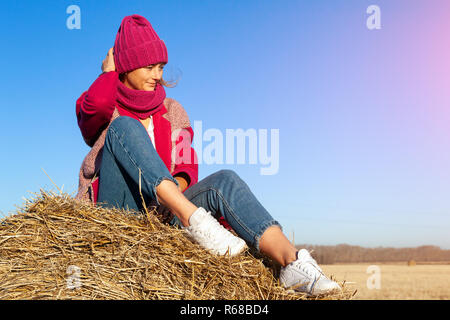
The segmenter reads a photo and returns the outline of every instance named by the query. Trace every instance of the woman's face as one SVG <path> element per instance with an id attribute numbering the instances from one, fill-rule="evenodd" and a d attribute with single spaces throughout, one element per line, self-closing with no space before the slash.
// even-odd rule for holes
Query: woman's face
<path id="1" fill-rule="evenodd" d="M 124 85 L 131 89 L 138 90 L 150 91 L 154 91 L 157 83 L 162 78 L 163 70 L 165 63 L 161 63 L 139 68 L 132 71 L 126 73 L 123 81 Z"/>

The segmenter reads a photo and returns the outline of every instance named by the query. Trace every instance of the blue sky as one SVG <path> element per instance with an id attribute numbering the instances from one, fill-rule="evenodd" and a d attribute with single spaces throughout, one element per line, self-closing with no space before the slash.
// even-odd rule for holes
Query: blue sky
<path id="1" fill-rule="evenodd" d="M 77 191 L 79 166 L 89 149 L 84 143 L 76 122 L 75 101 L 99 75 L 101 63 L 114 41 L 122 17 L 136 13 L 146 17 L 166 44 L 169 56 L 165 77 L 181 75 L 178 87 L 166 90 L 167 95 L 179 101 L 187 111 L 191 121 L 202 121 L 203 130 L 218 129 L 225 135 L 226 129 L 279 129 L 279 171 L 273 175 L 260 175 L 261 163 L 200 165 L 199 179 L 223 168 L 233 169 L 244 179 L 261 202 L 283 226 L 287 235 L 294 231 L 296 243 L 404 247 L 431 244 L 450 249 L 448 233 L 450 226 L 450 135 L 448 131 L 450 93 L 450 41 L 447 36 L 449 4 L 445 1 L 324 1 L 280 1 L 258 0 L 236 1 L 60 1 L 5 1 L 0 12 L 0 35 L 4 43 L 0 53 L 2 69 L 2 111 L 0 125 L 3 141 L 1 164 L 0 216 L 8 215 L 40 189 L 57 190 L 42 168 L 59 187 L 70 193 Z M 381 30 L 368 30 L 366 7 L 377 4 L 381 11 Z M 66 8 L 77 4 L 81 11 L 81 29 L 68 30 Z"/>

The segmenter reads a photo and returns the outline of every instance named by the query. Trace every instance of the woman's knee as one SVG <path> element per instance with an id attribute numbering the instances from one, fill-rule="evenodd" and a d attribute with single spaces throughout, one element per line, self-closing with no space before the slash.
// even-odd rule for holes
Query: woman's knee
<path id="1" fill-rule="evenodd" d="M 227 169 L 223 169 L 221 170 L 216 172 L 215 178 L 214 179 L 216 188 L 223 188 L 227 189 L 229 188 L 236 189 L 241 189 L 242 187 L 246 188 L 246 184 L 234 170 Z"/>
<path id="2" fill-rule="evenodd" d="M 238 174 L 233 170 L 229 169 L 223 169 L 216 172 L 216 176 L 222 180 L 231 181 L 240 180 L 240 178 Z"/>
<path id="3" fill-rule="evenodd" d="M 111 135 L 122 140 L 126 138 L 131 139 L 131 141 L 137 141 L 138 137 L 143 137 L 144 139 L 149 138 L 148 134 L 144 127 L 139 120 L 126 116 L 120 116 L 112 121 L 109 127 L 107 134 L 107 140 L 109 140 Z"/>
<path id="4" fill-rule="evenodd" d="M 110 128 L 114 128 L 116 130 L 122 130 L 126 129 L 127 130 L 130 128 L 140 125 L 140 122 L 137 120 L 128 116 L 119 116 L 111 122 L 110 127 Z"/>

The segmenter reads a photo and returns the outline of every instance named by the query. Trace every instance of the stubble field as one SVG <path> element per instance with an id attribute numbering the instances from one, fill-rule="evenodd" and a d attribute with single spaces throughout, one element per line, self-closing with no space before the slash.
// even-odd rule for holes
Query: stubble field
<path id="1" fill-rule="evenodd" d="M 414 266 L 408 266 L 406 262 L 401 264 L 371 263 L 320 265 L 326 275 L 331 276 L 341 284 L 343 280 L 347 280 L 345 286 L 358 291 L 352 299 L 359 299 L 370 300 L 375 299 L 379 300 L 404 299 L 450 299 L 450 264 L 418 264 Z"/>

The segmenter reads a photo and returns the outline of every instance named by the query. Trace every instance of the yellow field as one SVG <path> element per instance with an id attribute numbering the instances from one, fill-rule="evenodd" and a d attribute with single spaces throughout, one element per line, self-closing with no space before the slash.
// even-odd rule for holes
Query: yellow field
<path id="1" fill-rule="evenodd" d="M 346 287 L 358 290 L 353 299 L 363 299 L 367 300 L 380 299 L 450 299 L 450 264 L 437 264 L 408 266 L 406 263 L 402 264 L 364 263 L 366 264 L 348 264 L 320 265 L 326 275 L 331 276 L 340 283 L 346 279 Z"/>

